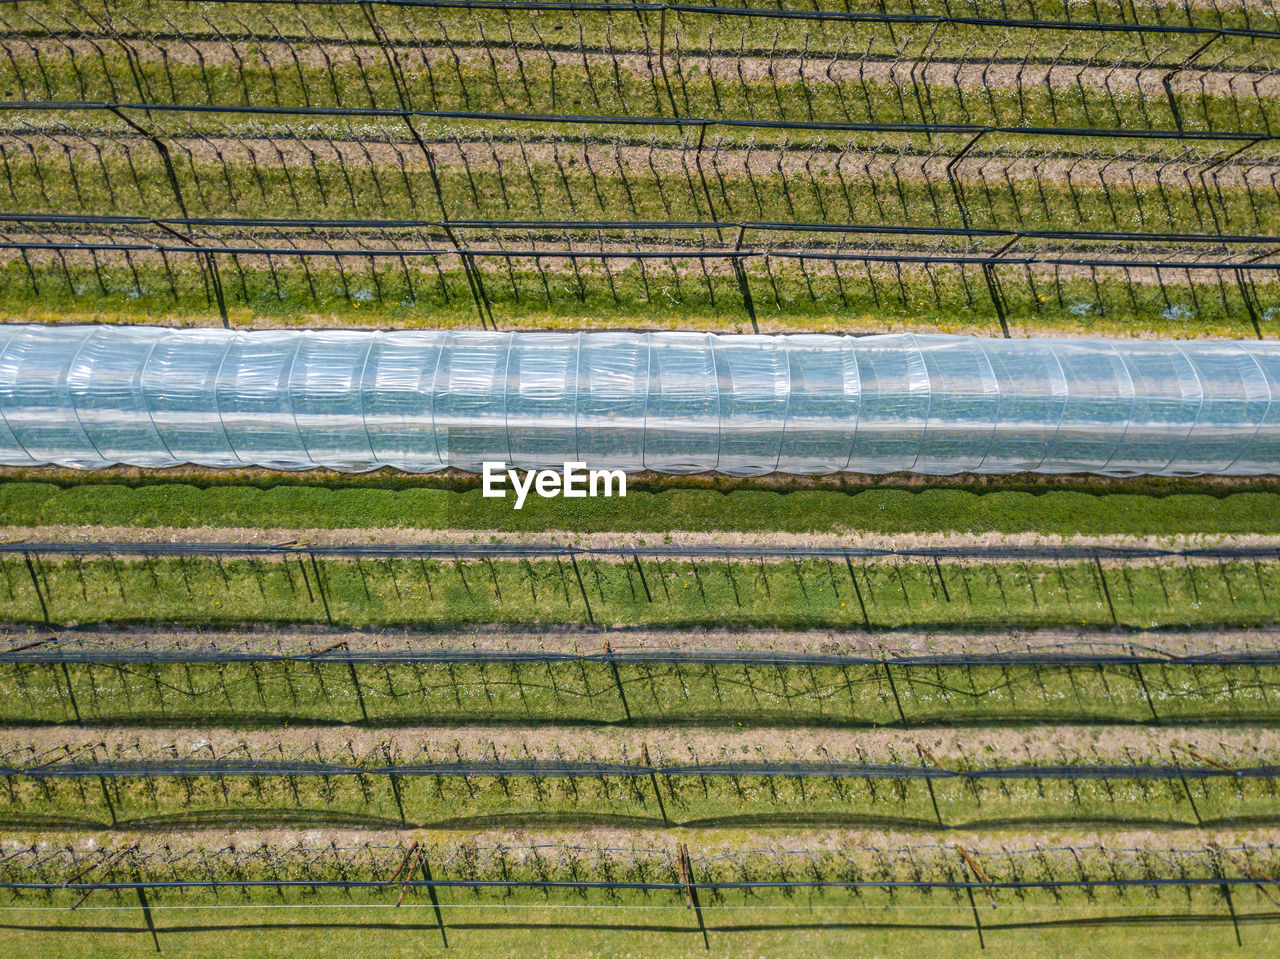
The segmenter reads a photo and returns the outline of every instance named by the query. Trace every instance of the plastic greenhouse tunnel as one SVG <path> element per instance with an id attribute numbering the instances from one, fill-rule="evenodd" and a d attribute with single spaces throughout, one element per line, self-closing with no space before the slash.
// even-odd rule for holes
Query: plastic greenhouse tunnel
<path id="1" fill-rule="evenodd" d="M 371 469 L 479 471 L 485 461 L 530 469 L 580 461 L 593 468 L 734 474 L 862 472 L 963 473 L 1262 474 L 1280 464 L 1280 343 L 1001 339 L 912 334 L 857 337 L 818 335 L 761 336 L 685 333 L 273 332 L 92 326 L 0 327 L 0 464 L 90 468 L 108 465 Z"/>

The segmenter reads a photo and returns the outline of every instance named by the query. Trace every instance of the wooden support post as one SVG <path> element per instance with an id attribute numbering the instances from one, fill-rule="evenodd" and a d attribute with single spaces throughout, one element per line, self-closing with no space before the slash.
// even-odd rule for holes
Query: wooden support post
<path id="1" fill-rule="evenodd" d="M 1180 747 L 1195 759 L 1206 764 L 1227 772 L 1238 775 L 1239 771 L 1231 766 L 1204 755 L 1191 747 L 1185 746 Z M 1216 847 L 1216 844 L 1210 843 L 1210 847 Z"/>
<path id="2" fill-rule="evenodd" d="M 62 886 L 65 887 L 76 883 L 87 874 L 102 865 L 101 861 L 89 864 L 73 874 L 62 882 Z M 101 853 L 105 856 L 105 849 Z"/>
<path id="3" fill-rule="evenodd" d="M 46 638 L 33 641 L 14 647 L 5 650 L 6 653 L 17 653 L 40 647 L 51 642 L 56 642 L 56 638 L 52 636 Z"/>
<path id="4" fill-rule="evenodd" d="M 390 878 L 390 882 L 394 882 L 403 875 L 406 876 L 406 880 L 411 879 L 413 868 L 411 861 L 416 864 L 415 854 L 420 846 L 420 842 L 415 840 L 410 846 L 400 864 Z"/>
<path id="5" fill-rule="evenodd" d="M 1274 905 L 1280 908 L 1280 902 L 1268 887 L 1276 886 L 1276 879 L 1258 870 L 1246 862 L 1242 862 L 1220 846 L 1217 842 L 1210 841 L 1207 845 L 1221 856 L 1229 860 L 1250 878 L 1255 879 L 1255 888 Z"/>
<path id="6" fill-rule="evenodd" d="M 402 863 L 393 879 L 398 878 L 401 870 L 405 871 L 405 879 L 395 904 L 396 908 L 400 907 L 413 877 L 414 872 L 421 855 L 421 844 L 415 840 L 406 856 L 406 861 Z M 407 863 L 408 869 L 403 869 Z"/>
<path id="7" fill-rule="evenodd" d="M 137 849 L 136 843 L 120 851 L 105 864 L 101 864 L 101 871 L 96 878 L 96 882 L 101 882 L 105 880 L 113 869 L 128 855 Z M 78 909 L 96 889 L 98 885 L 91 885 L 71 907 L 72 911 Z M 94 865 L 83 870 L 63 885 L 70 885 L 98 866 Z"/>
<path id="8" fill-rule="evenodd" d="M 988 886 L 985 891 L 990 902 L 992 909 L 996 908 L 994 897 L 990 885 L 992 881 L 990 877 L 972 855 L 960 845 L 958 843 L 955 847 L 962 858 L 978 879 L 982 882 L 988 884 Z"/>
<path id="9" fill-rule="evenodd" d="M 420 866 L 441 934 L 444 946 L 448 947 L 447 936 L 429 864 L 423 854 L 423 846 L 416 840 L 410 847 L 400 865 L 392 876 L 390 881 L 394 882 L 404 875 L 404 883 L 395 905 L 397 909 L 401 904 L 414 875 L 416 869 Z"/>

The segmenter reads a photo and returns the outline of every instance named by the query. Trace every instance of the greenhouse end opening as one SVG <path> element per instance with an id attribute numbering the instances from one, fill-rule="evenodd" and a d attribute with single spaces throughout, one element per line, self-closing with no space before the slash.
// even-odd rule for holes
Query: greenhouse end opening
<path id="1" fill-rule="evenodd" d="M 449 468 L 480 472 L 488 462 L 523 472 L 579 464 L 588 471 L 757 474 L 1090 472 L 1115 475 L 1268 474 L 1280 464 L 1280 343 L 978 338 L 940 335 L 721 335 L 697 333 L 542 333 L 175 330 L 155 327 L 11 326 L 0 329 L 0 465 L 74 467 L 195 465 L 362 471 L 385 467 L 421 472 Z"/>

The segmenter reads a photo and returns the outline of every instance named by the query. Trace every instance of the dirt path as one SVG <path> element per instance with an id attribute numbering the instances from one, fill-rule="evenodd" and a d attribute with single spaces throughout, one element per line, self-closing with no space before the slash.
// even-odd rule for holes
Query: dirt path
<path id="1" fill-rule="evenodd" d="M 897 550 L 1076 546 L 1180 550 L 1222 546 L 1245 546 L 1280 549 L 1280 536 L 1225 534 L 1146 536 L 1114 535 L 1102 536 L 983 533 L 875 534 L 852 529 L 833 533 L 766 533 L 673 531 L 662 533 L 599 532 L 587 533 L 549 529 L 532 532 L 457 529 L 401 528 L 316 529 L 281 528 L 122 526 L 10 526 L 0 527 L 0 541 L 95 543 L 101 542 L 164 543 L 182 542 L 251 544 L 336 545 L 504 544 L 562 546 L 609 550 L 648 546 L 668 548 L 740 547 L 779 548 L 819 547 L 836 549 Z M 632 563 L 629 555 L 604 555 L 591 558 L 609 562 Z M 782 561 L 781 557 L 766 557 L 766 561 Z"/>
<path id="2" fill-rule="evenodd" d="M 290 726 L 287 730 L 270 730 L 10 727 L 0 730 L 0 750 L 16 765 L 48 761 L 51 749 L 96 750 L 97 760 L 256 758 L 287 761 L 353 763 L 388 749 L 400 762 L 517 761 L 528 759 L 638 763 L 643 743 L 655 764 L 738 762 L 806 762 L 936 763 L 944 767 L 976 767 L 1046 763 L 1160 763 L 1253 765 L 1280 752 L 1280 730 L 1263 727 L 1222 728 L 1043 725 L 1032 730 L 996 728 L 889 730 L 648 728 L 644 730 L 564 727 L 549 724 L 516 728 L 475 726 L 380 729 Z"/>
<path id="3" fill-rule="evenodd" d="M 696 137 L 683 147 L 640 142 L 513 140 L 508 136 L 488 138 L 477 135 L 446 140 L 424 139 L 437 163 L 445 167 L 469 164 L 477 171 L 501 168 L 512 183 L 526 184 L 524 162 L 545 168 L 560 163 L 571 182 L 590 197 L 590 174 L 616 176 L 619 171 L 642 179 L 656 172 L 683 178 L 687 168 L 697 177 Z M 945 181 L 952 159 L 947 138 L 940 137 L 936 154 L 904 142 L 902 152 L 887 145 L 877 151 L 854 144 L 847 149 L 794 147 L 782 150 L 766 146 L 747 148 L 708 137 L 701 155 L 707 177 L 771 177 L 781 172 L 788 177 L 829 176 L 836 171 L 860 183 L 870 176 L 896 176 L 906 181 Z M 418 175 L 428 172 L 427 156 L 413 140 L 310 139 L 301 131 L 294 138 L 271 140 L 247 136 L 171 137 L 167 141 L 194 162 L 285 163 L 307 171 L 312 162 L 376 165 L 388 191 L 401 186 L 401 168 Z M 1057 149 L 1041 157 L 978 147 L 952 167 L 960 178 L 982 174 L 1002 180 L 1006 172 L 1015 182 L 1062 181 L 1069 173 L 1078 188 L 1093 189 L 1102 181 L 1113 188 L 1179 183 L 1183 173 L 1198 173 L 1205 161 L 1197 156 L 1182 158 L 1121 154 L 1113 157 L 1071 156 Z M 67 155 L 95 164 L 99 151 L 106 158 L 124 158 L 123 139 L 95 145 L 52 127 L 34 144 L 26 137 L 0 134 L 0 144 L 11 145 L 22 154 L 29 142 L 37 154 L 62 163 Z M 1274 176 L 1280 158 L 1268 156 L 1261 149 L 1213 168 L 1209 175 L 1217 188 L 1274 190 Z M 688 186 L 678 179 L 672 186 Z M 379 132 L 390 137 L 394 129 Z"/>
<path id="4" fill-rule="evenodd" d="M 494 96 L 493 110 L 524 107 L 524 79 L 541 88 L 551 62 L 558 70 L 580 77 L 588 66 L 598 82 L 610 87 L 616 69 L 640 80 L 633 93 L 639 97 L 646 83 L 653 88 L 644 94 L 661 104 L 662 64 L 678 97 L 681 73 L 691 79 L 710 75 L 739 93 L 741 83 L 755 85 L 807 83 L 815 92 L 837 84 L 861 90 L 863 81 L 911 91 L 913 81 L 947 89 L 979 90 L 1087 87 L 1116 94 L 1142 94 L 1163 99 L 1163 80 L 1184 58 L 1154 56 L 1151 67 L 1106 66 L 1124 54 L 1107 43 L 1038 49 L 1033 41 L 1006 46 L 995 39 L 992 54 L 1003 61 L 991 64 L 939 58 L 893 60 L 886 56 L 861 57 L 856 50 L 826 51 L 802 57 L 792 53 L 777 57 L 742 55 L 719 49 L 711 57 L 688 50 L 677 65 L 674 38 L 663 62 L 656 53 L 525 49 L 518 53 L 499 37 L 492 37 L 488 48 L 445 44 L 401 49 L 402 69 L 412 72 L 428 68 L 449 77 L 459 64 L 475 78 L 487 74 L 502 78 L 508 104 Z M 243 65 L 270 69 L 293 80 L 300 68 L 311 71 L 348 70 L 354 63 L 379 75 L 386 71 L 385 53 L 378 47 L 334 39 L 323 44 L 197 40 L 189 42 L 131 43 L 132 57 L 148 71 L 162 69 L 162 64 L 180 64 L 187 68 Z M 1175 93 L 1256 94 L 1264 98 L 1280 94 L 1280 77 L 1267 71 L 1227 67 L 1230 53 L 1181 68 L 1170 80 Z M 101 53 L 91 41 L 76 38 L 35 40 L 14 49 L 17 60 L 59 59 L 71 51 L 88 61 Z M 360 88 L 349 75 L 341 81 L 354 92 Z"/>
<path id="5" fill-rule="evenodd" d="M 459 626 L 442 631 L 384 630 L 354 630 L 332 627 L 283 628 L 268 626 L 205 630 L 185 627 L 146 628 L 91 625 L 55 632 L 59 650 L 174 650 L 257 651 L 273 655 L 304 655 L 344 644 L 352 651 L 492 650 L 599 654 L 606 643 L 618 653 L 669 650 L 719 652 L 744 651 L 805 652 L 832 655 L 908 656 L 928 653 L 949 654 L 1043 653 L 1107 656 L 1160 650 L 1173 656 L 1219 652 L 1274 651 L 1280 644 L 1280 628 L 1167 631 L 1101 635 L 1094 629 L 1016 629 L 978 634 L 938 632 L 817 629 L 811 631 L 682 629 L 557 627 Z M 0 652 L 49 639 L 49 629 L 0 624 Z"/>
<path id="6" fill-rule="evenodd" d="M 331 848 L 408 847 L 417 840 L 442 853 L 457 845 L 485 848 L 503 845 L 515 859 L 525 847 L 539 846 L 546 857 L 548 850 L 588 850 L 592 858 L 604 856 L 626 863 L 634 851 L 670 851 L 673 847 L 672 830 L 622 829 L 601 826 L 585 830 L 572 827 L 548 831 L 520 826 L 486 829 L 410 831 L 315 829 L 175 829 L 132 831 L 123 835 L 46 830 L 29 834 L 19 832 L 0 837 L 0 856 L 36 847 L 42 849 L 71 848 L 81 853 L 136 844 L 141 856 L 160 857 L 188 850 L 271 850 L 276 856 L 311 856 Z M 964 839 L 965 848 L 976 852 L 1073 846 L 1133 850 L 1195 849 L 1214 842 L 1229 847 L 1247 845 L 1264 847 L 1280 843 L 1280 830 L 1264 828 L 1179 829 L 1176 834 L 1134 829 L 1099 830 L 1091 827 L 1075 829 L 1047 826 L 1031 831 L 1018 827 L 990 828 Z M 784 825 L 769 830 L 700 828 L 693 835 L 683 837 L 695 857 L 713 857 L 750 849 L 832 851 L 846 856 L 882 850 L 895 856 L 912 847 L 925 851 L 955 844 L 956 834 L 945 832 L 839 829 L 790 830 Z M 403 852 L 389 852 L 389 857 L 398 861 Z"/>

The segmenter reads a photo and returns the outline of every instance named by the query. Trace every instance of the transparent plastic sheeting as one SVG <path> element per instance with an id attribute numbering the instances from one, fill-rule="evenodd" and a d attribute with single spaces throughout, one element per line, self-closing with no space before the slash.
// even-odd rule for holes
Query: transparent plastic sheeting
<path id="1" fill-rule="evenodd" d="M 0 464 L 51 464 L 84 468 L 108 465 L 302 468 L 435 470 L 447 467 L 478 471 L 486 460 L 520 468 L 557 467 L 574 460 L 593 468 L 736 474 L 912 471 L 931 474 L 1083 471 L 1112 474 L 1251 474 L 1280 472 L 1280 343 L 998 339 L 930 335 L 826 336 L 753 336 L 686 333 L 247 332 L 126 327 L 57 327 L 0 325 Z"/>

